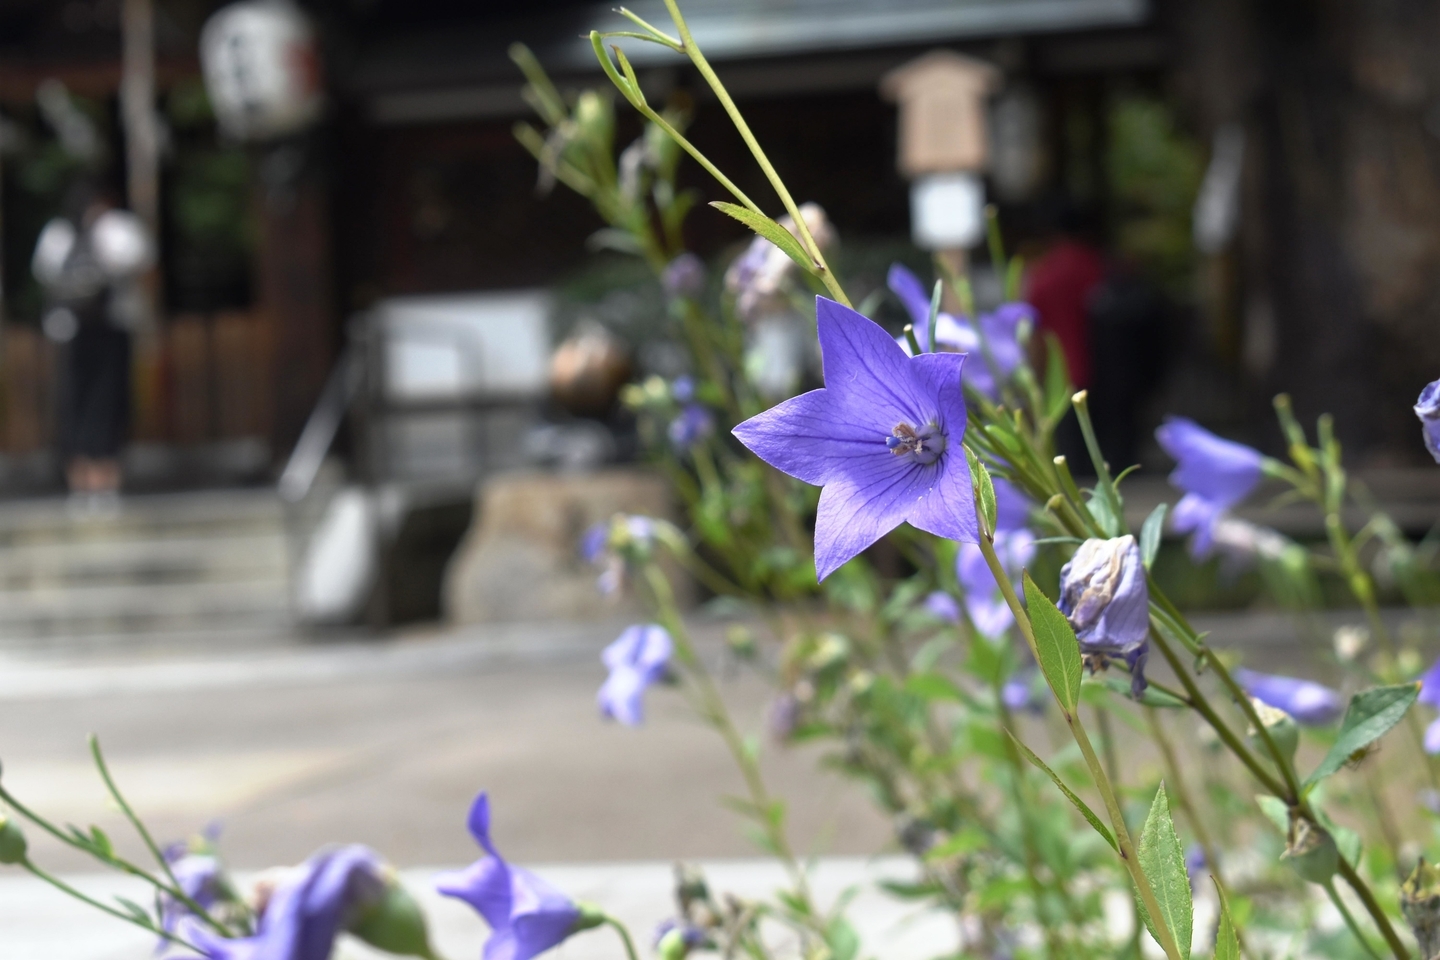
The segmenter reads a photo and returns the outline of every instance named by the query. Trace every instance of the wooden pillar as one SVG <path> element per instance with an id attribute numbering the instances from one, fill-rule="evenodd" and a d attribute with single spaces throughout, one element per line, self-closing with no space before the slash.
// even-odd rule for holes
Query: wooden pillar
<path id="1" fill-rule="evenodd" d="M 332 248 L 328 202 L 324 180 L 308 163 L 300 172 L 283 183 L 262 185 L 258 198 L 260 234 L 257 255 L 257 288 L 260 312 L 271 331 L 273 350 L 274 415 L 271 438 L 276 459 L 287 457 L 322 390 L 335 353 Z M 282 146 L 275 150 L 298 151 L 300 146 Z"/>

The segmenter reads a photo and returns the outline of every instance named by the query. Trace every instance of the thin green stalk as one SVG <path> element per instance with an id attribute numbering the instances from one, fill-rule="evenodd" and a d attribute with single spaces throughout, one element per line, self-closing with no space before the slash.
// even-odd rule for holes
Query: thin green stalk
<path id="1" fill-rule="evenodd" d="M 680 35 L 681 43 L 686 53 L 714 92 L 795 223 L 806 251 L 815 262 L 817 274 L 835 299 L 847 307 L 852 305 L 831 271 L 820 249 L 783 181 L 777 173 L 725 88 L 696 44 L 676 0 L 665 0 L 665 4 Z"/>
<path id="2" fill-rule="evenodd" d="M 171 894 L 198 918 L 223 935 L 228 935 L 228 931 L 219 923 L 209 916 L 206 909 L 185 893 L 173 871 L 171 865 L 155 842 L 149 831 L 124 798 L 113 780 L 100 748 L 98 737 L 92 734 L 89 739 L 93 759 L 108 791 L 127 819 L 142 839 L 145 845 L 162 870 L 171 887 Z"/>
<path id="3" fill-rule="evenodd" d="M 671 635 L 680 658 L 689 671 L 701 699 L 701 712 L 720 734 L 742 775 L 751 799 L 772 846 L 791 876 L 798 897 L 812 916 L 814 912 L 806 876 L 783 828 L 775 824 L 768 814 L 773 802 L 756 763 L 729 714 L 728 710 L 701 658 L 690 643 L 687 631 L 675 603 L 674 594 L 666 577 L 655 563 L 645 565 L 645 577 L 657 606 L 659 618 Z"/>
<path id="4" fill-rule="evenodd" d="M 1182 960 L 1173 935 L 1165 923 L 1153 890 L 1141 867 L 1116 794 L 1082 724 L 1073 712 L 1061 704 L 1062 714 L 1102 797 L 1121 858 L 1143 903 L 1155 926 L 1156 939 L 1170 960 Z M 979 537 L 980 549 L 1014 616 L 1021 633 L 1037 662 L 1041 661 L 1032 626 L 1007 574 L 995 553 L 992 538 L 984 533 Z"/>
<path id="5" fill-rule="evenodd" d="M 1409 954 L 1390 921 L 1368 885 L 1358 874 L 1349 862 L 1342 855 L 1338 860 L 1338 871 L 1358 896 L 1375 923 L 1397 960 L 1410 960 Z"/>
<path id="6" fill-rule="evenodd" d="M 1001 727 L 999 731 L 1011 769 L 1009 778 L 1013 800 L 1020 821 L 1022 846 L 1027 876 L 1035 906 L 1035 915 L 1044 932 L 1047 954 L 1054 960 L 1064 960 L 1065 954 L 1057 925 L 1050 923 L 1045 915 L 1044 885 L 1038 871 L 1040 860 L 1031 826 L 1030 807 L 1024 788 L 1025 763 L 1007 732 L 1016 730 L 1011 713 L 1003 698 L 1003 681 L 997 677 L 992 685 Z"/>
<path id="7" fill-rule="evenodd" d="M 72 897 L 106 914 L 141 928 L 154 935 L 200 954 L 205 953 L 192 943 L 149 922 L 94 899 L 72 887 L 37 866 L 27 858 L 20 865 L 34 876 Z"/>
<path id="8" fill-rule="evenodd" d="M 1082 390 L 1073 395 L 1072 401 L 1086 446 L 1096 471 L 1098 486 L 1117 522 L 1124 525 L 1122 502 L 1098 442 L 1088 410 L 1088 391 Z"/>
<path id="9" fill-rule="evenodd" d="M 1381 960 L 1380 956 L 1371 945 L 1361 930 L 1358 924 L 1338 893 L 1332 880 L 1326 882 L 1323 886 L 1332 903 L 1340 913 L 1346 925 L 1354 937 L 1372 960 Z"/>
<path id="10" fill-rule="evenodd" d="M 1074 479 L 1065 456 L 1061 455 L 1052 459 L 1065 496 L 1073 504 L 1076 513 L 1093 536 L 1105 536 L 1089 511 L 1085 500 Z"/>
<path id="11" fill-rule="evenodd" d="M 607 914 L 603 920 L 603 924 L 614 929 L 621 940 L 628 960 L 640 960 L 630 934 L 625 926 L 617 920 Z"/>

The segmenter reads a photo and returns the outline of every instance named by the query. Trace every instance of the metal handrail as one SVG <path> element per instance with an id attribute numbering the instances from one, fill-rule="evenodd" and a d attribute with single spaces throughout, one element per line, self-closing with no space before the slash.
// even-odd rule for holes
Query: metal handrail
<path id="1" fill-rule="evenodd" d="M 278 481 L 278 492 L 282 499 L 293 504 L 301 502 L 309 493 L 350 407 L 363 383 L 365 366 L 359 350 L 348 344 L 343 350 L 328 378 L 314 409 L 310 415 Z"/>

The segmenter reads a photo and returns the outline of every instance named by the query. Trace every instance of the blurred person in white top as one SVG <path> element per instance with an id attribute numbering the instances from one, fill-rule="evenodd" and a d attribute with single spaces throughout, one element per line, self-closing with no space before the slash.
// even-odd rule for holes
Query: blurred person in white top
<path id="1" fill-rule="evenodd" d="M 138 278 L 153 262 L 153 244 L 140 218 L 116 206 L 111 193 L 94 179 L 83 178 L 71 186 L 61 215 L 49 221 L 40 233 L 32 260 L 32 272 L 46 292 L 47 307 L 42 324 L 45 335 L 62 346 L 59 386 L 59 444 L 71 493 L 95 501 L 114 500 L 121 482 L 119 454 L 127 438 L 130 413 L 130 332 L 139 314 Z"/>

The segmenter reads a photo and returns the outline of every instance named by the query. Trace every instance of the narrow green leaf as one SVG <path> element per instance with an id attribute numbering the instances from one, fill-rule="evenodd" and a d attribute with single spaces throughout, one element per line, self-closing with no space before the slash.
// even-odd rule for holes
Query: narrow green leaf
<path id="1" fill-rule="evenodd" d="M 1354 695 L 1346 711 L 1337 740 L 1316 769 L 1306 780 L 1306 788 L 1338 771 L 1352 755 L 1377 740 L 1398 723 L 1417 698 L 1420 688 L 1418 682 L 1373 688 Z"/>
<path id="2" fill-rule="evenodd" d="M 1138 860 L 1154 894 L 1164 922 L 1183 958 L 1190 958 L 1193 932 L 1193 906 L 1183 850 L 1171 819 L 1165 787 L 1162 781 L 1154 799 L 1141 834 L 1138 849 Z M 1147 922 L 1153 936 L 1154 925 Z"/>
<path id="3" fill-rule="evenodd" d="M 853 927 L 843 916 L 836 916 L 827 924 L 825 938 L 832 960 L 854 960 L 860 950 L 860 939 Z"/>
<path id="4" fill-rule="evenodd" d="M 758 214 L 743 206 L 723 201 L 712 201 L 710 205 L 744 224 L 753 231 L 778 247 L 807 272 L 814 273 L 815 265 L 798 240 L 793 234 L 771 218 Z"/>
<path id="5" fill-rule="evenodd" d="M 90 828 L 90 835 L 92 844 L 95 850 L 105 857 L 112 857 L 114 852 L 113 845 L 108 836 L 102 829 L 97 826 L 93 825 Z"/>
<path id="6" fill-rule="evenodd" d="M 1282 799 L 1269 795 L 1256 795 L 1256 801 L 1262 812 L 1283 836 L 1288 835 L 1289 827 L 1289 808 Z"/>
<path id="7" fill-rule="evenodd" d="M 1029 762 L 1045 773 L 1112 849 L 1118 851 L 1118 847 L 1109 828 L 1104 824 L 1089 806 L 1064 783 L 1057 773 L 1053 770 L 1010 731 L 1006 730 L 1007 735 Z"/>
<path id="8" fill-rule="evenodd" d="M 1219 881 L 1212 877 L 1219 899 L 1221 915 L 1217 933 L 1214 960 L 1241 960 L 1240 944 L 1226 894 Z"/>
<path id="9" fill-rule="evenodd" d="M 143 907 L 131 899 L 122 896 L 116 895 L 115 900 L 130 916 L 147 925 L 151 923 L 149 912 Z"/>
<path id="10" fill-rule="evenodd" d="M 1162 540 L 1164 523 L 1168 509 L 1168 504 L 1161 502 L 1149 515 L 1142 525 L 1140 545 L 1143 562 L 1146 569 L 1150 569 L 1153 564 Z"/>
<path id="11" fill-rule="evenodd" d="M 1078 701 L 1083 669 L 1079 646 L 1073 630 L 1063 614 L 1034 583 L 1027 570 L 1024 576 L 1024 588 L 1029 616 L 1034 632 L 1039 666 L 1063 708 L 1072 714 Z"/>

